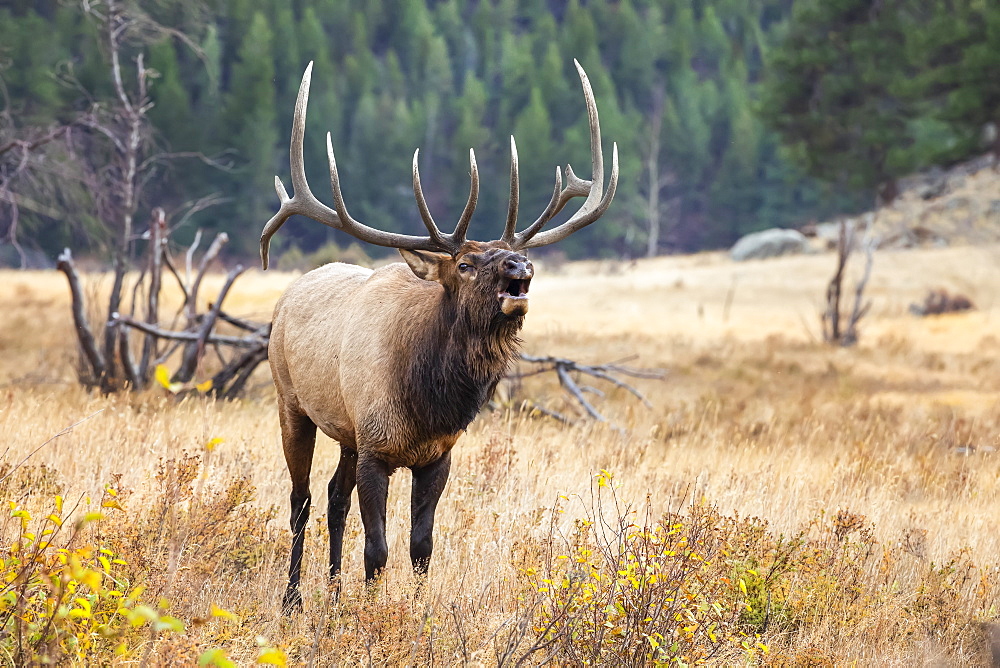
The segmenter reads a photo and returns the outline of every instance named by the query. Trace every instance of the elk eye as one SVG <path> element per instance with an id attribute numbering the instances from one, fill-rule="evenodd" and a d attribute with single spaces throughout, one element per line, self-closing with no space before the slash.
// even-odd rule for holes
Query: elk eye
<path id="1" fill-rule="evenodd" d="M 460 263 L 457 268 L 461 271 L 467 271 L 471 268 L 469 264 L 465 263 Z"/>

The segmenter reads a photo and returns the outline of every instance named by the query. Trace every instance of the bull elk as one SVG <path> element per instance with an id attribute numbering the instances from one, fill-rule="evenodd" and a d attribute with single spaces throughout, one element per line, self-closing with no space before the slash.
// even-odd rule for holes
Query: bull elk
<path id="1" fill-rule="evenodd" d="M 471 186 L 467 203 L 452 234 L 442 233 L 431 217 L 421 188 L 416 151 L 411 170 L 416 203 L 428 236 L 413 236 L 376 230 L 352 218 L 345 205 L 329 132 L 327 148 L 334 209 L 322 204 L 311 192 L 303 166 L 303 141 L 312 63 L 303 75 L 295 107 L 289 155 L 294 196 L 290 198 L 279 178 L 274 179 L 281 206 L 264 228 L 261 239 L 262 264 L 267 269 L 269 240 L 292 214 L 300 214 L 372 244 L 398 249 L 405 261 L 373 270 L 335 262 L 312 271 L 293 282 L 276 304 L 268 355 L 276 389 L 283 449 L 292 484 L 290 496 L 292 543 L 285 607 L 301 607 L 299 584 L 305 530 L 310 510 L 310 475 L 317 427 L 340 444 L 340 462 L 328 486 L 329 576 L 340 572 L 344 529 L 353 491 L 357 487 L 365 538 L 365 579 L 372 584 L 387 562 L 385 519 L 389 476 L 400 466 L 412 469 L 410 559 L 417 574 L 426 573 L 431 556 L 434 513 L 449 474 L 451 449 L 484 404 L 518 352 L 519 334 L 528 306 L 528 291 L 535 269 L 522 251 L 555 243 L 603 216 L 613 198 L 618 180 L 618 158 L 615 144 L 608 190 L 603 192 L 604 170 L 598 114 L 588 76 L 577 62 L 590 124 L 592 181 L 580 179 L 567 165 L 565 182 L 558 166 L 551 200 L 538 218 L 521 232 L 516 232 L 519 192 L 517 150 L 511 136 L 510 200 L 502 238 L 487 243 L 465 239 L 478 198 L 479 178 L 474 152 L 470 150 Z M 542 228 L 574 197 L 587 197 L 580 209 L 561 225 L 542 233 Z"/>

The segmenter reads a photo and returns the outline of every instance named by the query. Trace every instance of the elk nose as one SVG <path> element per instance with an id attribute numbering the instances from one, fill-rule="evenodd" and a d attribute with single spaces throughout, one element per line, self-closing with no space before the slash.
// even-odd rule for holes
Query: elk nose
<path id="1" fill-rule="evenodd" d="M 533 277 L 533 266 L 531 262 L 523 257 L 510 257 L 505 260 L 503 264 L 503 272 L 505 277 L 515 279 L 529 279 Z"/>

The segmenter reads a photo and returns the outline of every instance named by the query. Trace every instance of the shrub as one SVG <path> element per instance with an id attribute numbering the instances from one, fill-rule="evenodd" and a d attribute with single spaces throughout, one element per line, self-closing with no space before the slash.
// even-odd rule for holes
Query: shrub
<path id="1" fill-rule="evenodd" d="M 649 518 L 648 502 L 642 523 L 636 523 L 637 512 L 620 505 L 610 472 L 599 473 L 585 517 L 576 519 L 570 537 L 551 535 L 547 545 L 537 547 L 544 557 L 540 564 L 521 568 L 532 604 L 531 627 L 535 634 L 534 644 L 526 649 L 508 647 L 508 657 L 518 652 L 544 664 L 556 657 L 571 664 L 682 665 L 724 659 L 749 658 L 768 651 L 743 616 L 756 611 L 743 577 L 733 578 L 734 564 L 745 558 L 741 553 L 758 546 L 765 535 L 760 521 L 725 518 L 709 505 L 693 505 L 686 516 L 671 512 L 656 520 Z"/>

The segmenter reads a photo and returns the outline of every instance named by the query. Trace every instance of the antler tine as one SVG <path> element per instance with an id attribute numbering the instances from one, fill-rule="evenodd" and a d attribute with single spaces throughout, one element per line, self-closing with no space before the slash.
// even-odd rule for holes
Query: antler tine
<path id="1" fill-rule="evenodd" d="M 610 205 L 616 190 L 618 177 L 617 144 L 613 146 L 612 171 L 607 193 L 603 193 L 604 165 L 598 111 L 589 79 L 579 62 L 574 60 L 582 85 L 587 108 L 591 142 L 592 180 L 588 181 L 577 177 L 568 164 L 566 170 L 567 185 L 563 189 L 561 176 L 557 170 L 556 189 L 547 207 L 535 222 L 521 233 L 514 236 L 514 249 L 524 249 L 538 247 L 555 243 L 600 218 Z M 579 210 L 568 220 L 556 228 L 536 236 L 546 222 L 559 213 L 570 199 L 582 196 L 587 198 Z"/>
<path id="2" fill-rule="evenodd" d="M 561 168 L 556 165 L 555 172 L 555 183 L 552 197 L 540 216 L 527 228 L 523 231 L 515 236 L 515 245 L 520 246 L 525 242 L 530 239 L 540 230 L 542 226 L 558 213 L 565 205 L 572 196 L 564 194 L 570 189 L 568 185 L 566 191 L 562 190 L 562 186 L 563 182 Z"/>
<path id="3" fill-rule="evenodd" d="M 568 220 L 554 229 L 542 233 L 527 240 L 518 247 L 522 249 L 535 248 L 555 243 L 594 222 L 604 215 L 613 200 L 617 187 L 619 172 L 617 143 L 613 143 L 612 168 L 607 190 L 596 207 L 587 212 L 586 204 Z"/>
<path id="4" fill-rule="evenodd" d="M 279 177 L 275 177 L 275 188 L 281 203 L 278 212 L 266 223 L 261 236 L 260 249 L 263 268 L 268 269 L 269 241 L 290 216 L 300 214 L 326 225 L 344 231 L 362 241 L 389 248 L 436 251 L 451 249 L 439 233 L 437 238 L 406 235 L 386 232 L 369 227 L 353 219 L 347 211 L 343 198 L 330 134 L 327 132 L 327 150 L 331 182 L 336 210 L 330 208 L 319 201 L 310 190 L 304 168 L 303 148 L 309 91 L 313 63 L 309 62 L 303 75 L 295 105 L 289 153 L 291 174 L 294 195 L 290 198 Z"/>
<path id="5" fill-rule="evenodd" d="M 309 62 L 304 72 L 295 104 L 289 154 L 292 183 L 295 195 L 290 198 L 279 177 L 275 176 L 275 188 L 281 204 L 279 210 L 267 223 L 262 232 L 260 243 L 260 251 L 263 269 L 267 269 L 269 262 L 269 243 L 271 238 L 290 216 L 296 214 L 305 215 L 332 227 L 340 227 L 340 222 L 336 213 L 315 199 L 309 188 L 304 170 L 303 147 L 306 115 L 313 63 Z"/>
<path id="6" fill-rule="evenodd" d="M 335 208 L 342 224 L 339 228 L 360 240 L 377 245 L 399 249 L 438 251 L 446 251 L 451 252 L 450 245 L 438 230 L 437 238 L 416 236 L 387 232 L 369 227 L 351 217 L 346 208 L 339 181 L 339 175 L 334 155 L 331 136 L 328 131 L 327 136 L 327 148 L 331 185 L 334 197 Z"/>
<path id="7" fill-rule="evenodd" d="M 430 235 L 431 239 L 442 247 L 447 248 L 451 250 L 453 245 L 441 232 L 435 223 L 430 212 L 423 194 L 420 180 L 418 162 L 419 148 L 415 150 L 412 163 L 412 170 L 413 188 L 416 201 L 421 218 Z"/>
<path id="8" fill-rule="evenodd" d="M 510 138 L 511 148 L 510 196 L 509 201 L 508 212 L 503 235 L 502 240 L 513 246 L 515 242 L 515 236 L 519 203 L 519 184 L 518 157 L 515 139 L 512 134 Z"/>
<path id="9" fill-rule="evenodd" d="M 471 181 L 469 198 L 461 216 L 451 237 L 454 243 L 458 246 L 465 242 L 467 230 L 473 214 L 477 205 L 479 193 L 479 175 L 474 150 L 470 147 L 470 177 Z"/>

